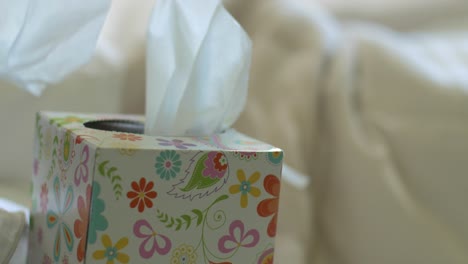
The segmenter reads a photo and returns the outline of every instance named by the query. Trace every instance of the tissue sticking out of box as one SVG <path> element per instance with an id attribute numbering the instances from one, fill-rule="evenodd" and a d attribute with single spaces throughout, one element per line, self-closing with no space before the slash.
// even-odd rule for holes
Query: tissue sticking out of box
<path id="1" fill-rule="evenodd" d="M 91 57 L 94 51 L 98 37 L 111 4 L 111 0 L 89 0 L 73 1 L 51 0 L 22 0 L 18 1 L 0 0 L 0 9 L 2 13 L 0 20 L 0 79 L 5 79 L 38 96 L 48 84 L 58 82 L 87 62 Z"/>
<path id="2" fill-rule="evenodd" d="M 161 0 L 156 3 L 149 26 L 147 51 L 146 118 L 145 134 L 156 136 L 202 136 L 220 132 L 230 127 L 236 120 L 242 111 L 246 102 L 251 56 L 251 42 L 247 34 L 238 23 L 226 10 L 220 0 Z"/>

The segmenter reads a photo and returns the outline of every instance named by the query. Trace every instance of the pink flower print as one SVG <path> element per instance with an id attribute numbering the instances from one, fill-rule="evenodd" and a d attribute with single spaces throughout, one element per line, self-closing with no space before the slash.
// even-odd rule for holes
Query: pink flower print
<path id="1" fill-rule="evenodd" d="M 159 145 L 164 146 L 173 146 L 179 149 L 188 149 L 189 147 L 193 147 L 197 145 L 189 143 L 185 143 L 184 141 L 177 139 L 170 140 L 162 139 L 156 139 L 159 141 Z"/>
<path id="2" fill-rule="evenodd" d="M 139 252 L 141 257 L 148 259 L 152 257 L 156 251 L 160 255 L 165 255 L 169 253 L 171 249 L 172 244 L 169 238 L 163 235 L 156 232 L 149 223 L 145 220 L 139 220 L 134 224 L 133 231 L 136 237 L 144 239 L 139 248 Z"/>
<path id="3" fill-rule="evenodd" d="M 126 141 L 126 140 L 131 141 L 133 142 L 142 140 L 142 136 L 135 135 L 133 134 L 124 133 L 120 133 L 118 134 L 114 134 L 113 137 L 114 138 Z"/>
<path id="4" fill-rule="evenodd" d="M 245 233 L 245 228 L 243 222 L 239 220 L 235 220 L 230 224 L 229 231 L 229 235 L 226 235 L 220 238 L 218 242 L 218 247 L 220 251 L 225 254 L 230 253 L 237 250 L 241 247 L 251 248 L 257 245 L 259 241 L 259 233 L 256 229 L 252 229 L 246 232 Z"/>
<path id="5" fill-rule="evenodd" d="M 223 178 L 226 173 L 227 168 L 228 170 L 228 164 L 226 156 L 223 153 L 219 152 L 210 152 L 209 154 L 208 152 L 208 157 L 205 161 L 204 163 L 205 167 L 202 174 L 205 176 L 209 176 L 210 178 L 214 179 L 218 178 L 219 179 Z"/>
<path id="6" fill-rule="evenodd" d="M 48 188 L 47 183 L 43 183 L 41 186 L 40 201 L 40 205 L 42 213 L 44 213 L 44 215 L 47 211 L 48 199 Z"/>
<path id="7" fill-rule="evenodd" d="M 74 182 L 77 187 L 81 182 L 82 181 L 87 184 L 89 173 L 88 163 L 89 157 L 89 149 L 88 145 L 85 145 L 82 151 L 80 158 L 80 163 L 75 170 L 74 175 Z"/>
<path id="8" fill-rule="evenodd" d="M 259 158 L 258 157 L 257 154 L 257 152 L 240 152 L 236 151 L 235 153 L 234 151 L 234 156 L 238 157 L 239 159 L 248 161 Z"/>
<path id="9" fill-rule="evenodd" d="M 75 220 L 74 225 L 74 232 L 76 237 L 79 241 L 77 252 L 77 258 L 79 262 L 83 261 L 85 254 L 85 250 L 87 238 L 87 232 L 89 220 L 89 213 L 91 194 L 91 185 L 87 185 L 86 197 L 79 196 L 77 204 L 78 209 L 79 219 Z"/>
<path id="10" fill-rule="evenodd" d="M 34 159 L 33 166 L 33 172 L 34 176 L 37 176 L 38 175 L 39 167 L 39 163 L 38 159 Z"/>

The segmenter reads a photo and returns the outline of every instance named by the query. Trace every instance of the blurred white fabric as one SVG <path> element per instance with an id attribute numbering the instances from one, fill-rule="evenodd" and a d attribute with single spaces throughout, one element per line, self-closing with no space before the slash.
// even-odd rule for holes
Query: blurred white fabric
<path id="1" fill-rule="evenodd" d="M 28 226 L 27 225 L 29 221 L 29 213 L 28 209 L 14 202 L 0 198 L 0 263 L 21 264 L 26 263 L 27 249 Z"/>
<path id="2" fill-rule="evenodd" d="M 361 0 L 319 0 L 320 3 L 332 12 L 335 17 L 345 24 L 354 21 L 369 22 L 387 26 L 395 30 L 402 31 L 418 31 L 422 29 L 432 31 L 443 30 L 453 30 L 455 29 L 464 30 L 468 24 L 468 18 L 466 15 L 468 12 L 468 2 L 464 0 Z M 306 0 L 298 0 L 307 3 L 311 3 L 314 1 Z"/>
<path id="3" fill-rule="evenodd" d="M 40 95 L 43 89 L 51 83 L 57 83 L 88 61 L 93 55 L 97 40 L 110 6 L 110 0 L 86 0 L 65 2 L 58 0 L 18 0 L 14 1 L 0 0 L 0 8 L 3 14 L 0 20 L 0 72 L 0 79 L 7 80 L 36 95 Z"/>
<path id="4" fill-rule="evenodd" d="M 316 226 L 320 235 L 316 237 L 315 256 L 322 255 L 326 263 L 355 264 L 390 263 L 408 264 L 417 263 L 468 263 L 468 225 L 468 213 L 465 209 L 468 164 L 466 160 L 468 145 L 468 126 L 465 121 L 468 114 L 468 32 L 461 32 L 451 35 L 415 33 L 394 33 L 384 28 L 373 26 L 357 26 L 345 30 L 342 43 L 333 60 L 327 86 L 321 98 L 323 123 L 318 123 L 322 154 L 318 162 L 323 166 L 315 175 L 313 191 L 320 202 L 316 204 Z"/>
<path id="5" fill-rule="evenodd" d="M 296 146 L 293 160 L 301 153 L 308 164 L 304 168 L 312 177 L 307 205 L 313 213 L 309 245 L 304 258 L 294 252 L 297 245 L 278 249 L 280 263 L 299 261 L 325 264 L 468 263 L 465 250 L 468 245 L 467 212 L 464 208 L 468 183 L 464 174 L 468 169 L 463 161 L 467 155 L 468 129 L 463 123 L 468 113 L 468 67 L 466 27 L 453 27 L 451 21 L 465 21 L 467 15 L 452 16 L 447 24 L 444 15 L 453 14 L 453 2 L 420 5 L 406 13 L 397 12 L 399 7 L 388 11 L 380 17 L 370 18 L 364 23 L 366 16 L 355 15 L 341 16 L 338 22 L 306 1 L 289 2 L 289 8 L 279 4 L 248 1 L 254 10 L 247 24 L 259 51 L 254 50 L 254 66 L 253 83 L 274 92 L 265 96 L 265 90 L 255 90 L 255 95 L 250 97 L 247 112 L 238 125 L 251 128 L 258 137 L 267 137 L 284 142 L 297 137 L 308 142 L 303 148 Z M 309 123 L 284 117 L 284 112 L 303 114 L 307 111 Z M 303 212 L 280 218 L 280 228 L 302 216 L 309 217 Z M 292 83 L 297 90 L 291 88 L 289 95 L 281 94 L 281 88 Z M 308 79 L 309 89 L 303 87 L 304 76 L 317 76 L 312 73 L 319 73 L 315 80 Z M 308 68 L 302 63 L 308 59 L 320 65 L 317 72 L 311 63 Z M 277 97 L 288 109 L 275 109 Z M 289 233 L 284 229 L 282 241 L 287 241 Z M 287 129 L 291 132 L 274 136 L 278 131 Z M 435 11 L 431 16 L 424 16 L 424 10 Z M 457 8 L 466 10 L 466 3 L 459 3 Z M 261 17 L 267 26 L 251 17 Z M 296 241 L 301 241 L 300 233 L 294 233 Z M 371 25 L 379 21 L 388 27 Z M 290 252 L 289 258 L 282 258 L 284 252 Z M 291 193 L 287 192 L 285 200 L 292 199 Z M 285 122 L 282 127 L 273 121 Z M 302 92 L 302 98 L 293 96 Z M 268 121 L 259 121 L 269 115 Z M 289 213 L 288 207 L 280 207 Z M 275 67 L 264 65 L 284 65 Z M 261 100 L 269 101 L 271 106 Z"/>

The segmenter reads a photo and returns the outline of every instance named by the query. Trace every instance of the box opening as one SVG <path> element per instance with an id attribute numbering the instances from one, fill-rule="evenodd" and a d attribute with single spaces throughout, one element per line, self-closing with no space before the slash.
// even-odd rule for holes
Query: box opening
<path id="1" fill-rule="evenodd" d="M 144 132 L 144 123 L 136 121 L 126 120 L 98 120 L 94 121 L 90 121 L 83 124 L 84 126 L 88 128 L 107 131 L 111 131 L 128 133 L 139 134 L 143 134 Z"/>

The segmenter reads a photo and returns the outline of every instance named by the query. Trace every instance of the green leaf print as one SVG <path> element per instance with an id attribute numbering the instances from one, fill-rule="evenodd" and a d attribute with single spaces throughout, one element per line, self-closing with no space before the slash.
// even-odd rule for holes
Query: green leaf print
<path id="1" fill-rule="evenodd" d="M 57 153 L 57 149 L 59 142 L 58 136 L 55 136 L 53 140 L 53 144 L 52 159 L 51 165 L 49 169 L 48 176 L 47 174 L 47 179 L 50 180 L 54 173 L 56 167 Z"/>
<path id="2" fill-rule="evenodd" d="M 168 228 L 174 228 L 175 231 L 179 231 L 184 226 L 185 226 L 185 230 L 187 230 L 192 226 L 197 227 L 201 225 L 203 221 L 203 215 L 201 211 L 197 209 L 193 209 L 195 210 L 192 210 L 193 216 L 188 214 L 184 214 L 179 217 L 174 217 L 170 216 L 166 213 L 164 213 L 159 210 L 157 210 L 157 217 L 161 223 L 162 223 Z M 196 224 L 192 225 L 192 221 L 196 220 Z"/>
<path id="3" fill-rule="evenodd" d="M 199 199 L 213 194 L 220 190 L 225 185 L 229 178 L 229 164 L 227 156 L 222 152 L 217 151 L 205 152 L 199 151 L 186 163 L 187 165 L 183 171 L 185 172 L 185 177 L 179 179 L 179 182 L 172 185 L 174 187 L 167 193 L 177 198 L 194 200 L 193 199 L 197 198 Z"/>
<path id="4" fill-rule="evenodd" d="M 117 174 L 119 170 L 115 167 L 113 167 L 113 166 L 109 168 L 108 164 L 109 165 L 110 161 L 104 161 L 98 164 L 98 171 L 100 175 L 109 179 L 112 185 L 114 193 L 114 197 L 118 200 L 121 198 L 123 189 L 121 185 L 122 178 L 121 176 Z"/>
<path id="5" fill-rule="evenodd" d="M 41 116 L 38 112 L 36 115 L 36 132 L 39 149 L 38 150 L 38 159 L 41 160 L 42 158 L 42 153 L 44 144 L 43 142 L 43 138 L 42 127 L 40 123 Z"/>
<path id="6" fill-rule="evenodd" d="M 204 210 L 194 209 L 187 213 L 182 215 L 178 217 L 169 216 L 168 214 L 161 211 L 157 208 L 157 217 L 161 223 L 162 223 L 168 228 L 174 228 L 175 231 L 180 231 L 185 225 L 185 230 L 187 230 L 191 227 L 198 227 L 202 225 L 206 216 L 207 212 L 216 204 L 229 198 L 229 195 L 222 195 L 216 199 L 213 203 Z"/>
<path id="7" fill-rule="evenodd" d="M 219 179 L 221 178 L 216 178 L 206 177 L 203 173 L 204 169 L 206 168 L 204 164 L 208 157 L 208 154 L 204 154 L 197 163 L 193 173 L 193 175 L 190 179 L 189 183 L 183 188 L 181 190 L 185 192 L 191 191 L 192 190 L 196 188 L 198 189 L 202 189 L 210 187 L 214 185 L 221 180 Z"/>
<path id="8" fill-rule="evenodd" d="M 74 116 L 65 116 L 67 117 L 62 117 L 54 118 L 50 119 L 50 124 L 56 124 L 58 128 L 69 124 L 76 123 L 84 123 L 92 120 L 93 119 L 86 118 L 82 118 Z"/>

